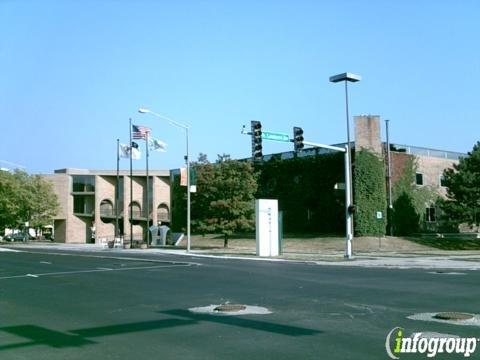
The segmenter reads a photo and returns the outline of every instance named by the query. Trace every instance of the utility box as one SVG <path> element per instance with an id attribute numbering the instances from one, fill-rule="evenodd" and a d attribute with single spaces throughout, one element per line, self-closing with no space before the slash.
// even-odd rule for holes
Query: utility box
<path id="1" fill-rule="evenodd" d="M 279 245 L 278 200 L 264 199 L 256 199 L 256 255 L 265 257 L 278 256 L 279 254 Z"/>

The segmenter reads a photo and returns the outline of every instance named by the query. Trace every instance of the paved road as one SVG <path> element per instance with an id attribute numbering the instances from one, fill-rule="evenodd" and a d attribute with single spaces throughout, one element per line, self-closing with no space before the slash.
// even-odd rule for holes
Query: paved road
<path id="1" fill-rule="evenodd" d="M 405 332 L 424 331 L 452 334 L 468 337 L 480 335 L 480 328 L 411 320 L 406 317 L 416 313 L 443 311 L 479 312 L 480 271 L 462 271 L 463 275 L 433 272 L 429 270 L 382 269 L 324 266 L 310 264 L 202 258 L 168 255 L 160 255 L 64 252 L 42 250 L 20 252 L 0 252 L 0 359 L 90 359 L 386 359 L 385 338 L 390 330 L 398 326 L 405 328 Z M 189 308 L 227 302 L 267 307 L 272 313 L 267 315 L 217 316 L 191 313 Z M 480 357 L 480 349 L 471 357 Z"/>

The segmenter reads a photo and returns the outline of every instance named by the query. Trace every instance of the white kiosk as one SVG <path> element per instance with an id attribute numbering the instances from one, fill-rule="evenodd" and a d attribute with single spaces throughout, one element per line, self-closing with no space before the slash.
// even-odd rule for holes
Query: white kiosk
<path id="1" fill-rule="evenodd" d="M 278 200 L 264 199 L 256 199 L 256 255 L 266 257 L 275 256 L 279 256 L 279 243 L 278 220 Z"/>

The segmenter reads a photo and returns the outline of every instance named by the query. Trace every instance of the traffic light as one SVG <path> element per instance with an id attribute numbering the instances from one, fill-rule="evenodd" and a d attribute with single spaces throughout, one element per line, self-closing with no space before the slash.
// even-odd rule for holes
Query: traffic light
<path id="1" fill-rule="evenodd" d="M 294 127 L 293 130 L 293 135 L 294 149 L 296 152 L 301 151 L 304 147 L 304 142 L 303 144 L 304 139 L 303 134 L 303 129 L 299 127 Z"/>
<path id="2" fill-rule="evenodd" d="M 253 160 L 260 160 L 263 158 L 262 147 L 262 132 L 261 130 L 262 126 L 260 121 L 251 121 L 251 125 L 252 147 L 252 156 Z"/>

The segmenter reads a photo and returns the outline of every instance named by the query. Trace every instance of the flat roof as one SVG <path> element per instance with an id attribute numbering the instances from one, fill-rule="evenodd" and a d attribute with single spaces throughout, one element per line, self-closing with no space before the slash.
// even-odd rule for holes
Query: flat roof
<path id="1" fill-rule="evenodd" d="M 60 169 L 54 170 L 55 174 L 82 175 L 87 175 L 110 176 L 116 176 L 117 172 L 116 170 L 97 170 L 87 169 L 69 168 Z M 170 177 L 170 170 L 149 170 L 149 176 L 159 176 Z M 132 172 L 133 176 L 146 176 L 146 170 L 133 170 Z M 119 175 L 124 176 L 130 176 L 130 170 L 119 170 Z"/>
<path id="2" fill-rule="evenodd" d="M 415 146 L 407 145 L 402 145 L 394 143 L 390 143 L 393 152 L 405 153 L 410 155 L 430 157 L 440 158 L 458 161 L 461 157 L 467 157 L 466 153 L 455 152 L 451 151 Z M 331 153 L 335 153 L 335 151 L 327 149 L 311 147 L 308 147 L 299 152 L 296 156 L 300 157 L 304 157 L 324 154 Z M 277 157 L 283 160 L 294 158 L 295 154 L 295 151 L 287 151 L 285 152 L 267 154 L 263 155 L 263 160 L 267 161 L 273 157 Z M 334 144 L 331 146 L 343 147 L 347 142 Z M 351 140 L 351 147 L 355 148 L 355 142 Z M 382 145 L 386 146 L 386 142 L 382 142 Z"/>

